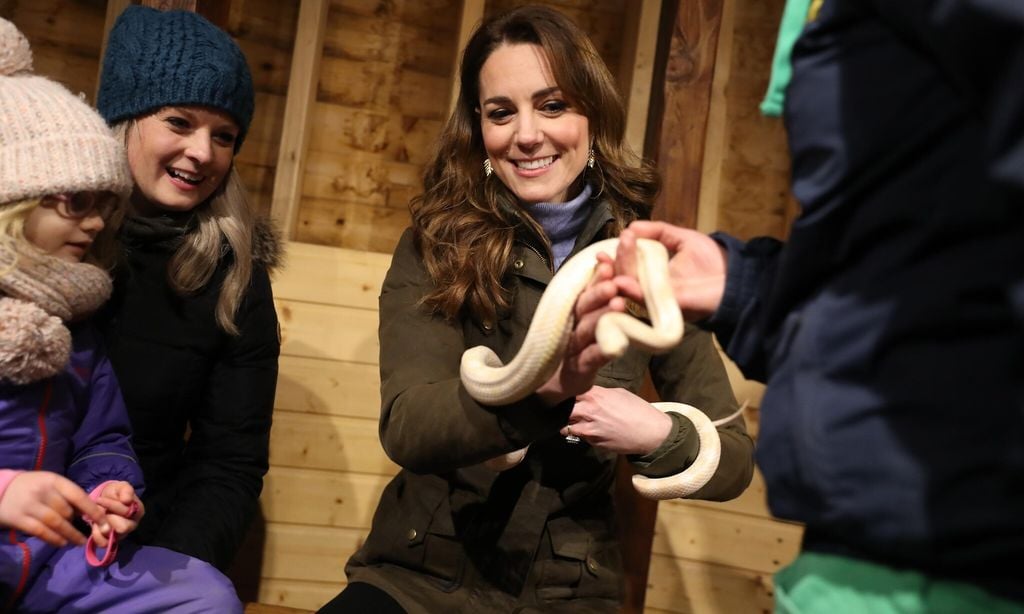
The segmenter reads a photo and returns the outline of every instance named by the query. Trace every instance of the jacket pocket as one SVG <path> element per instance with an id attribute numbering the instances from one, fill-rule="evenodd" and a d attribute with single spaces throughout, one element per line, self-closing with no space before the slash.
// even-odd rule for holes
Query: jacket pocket
<path id="1" fill-rule="evenodd" d="M 543 560 L 545 553 L 541 553 L 536 591 L 538 599 L 544 601 L 580 598 L 595 598 L 617 600 L 622 599 L 621 572 L 621 554 L 615 539 L 603 530 L 598 531 L 582 526 L 571 518 L 563 517 L 548 521 L 545 542 L 550 545 L 549 559 Z"/>
<path id="2" fill-rule="evenodd" d="M 374 517 L 373 526 L 362 550 L 366 564 L 389 563 L 422 573 L 436 580 L 438 587 L 447 591 L 454 590 L 461 582 L 464 554 L 461 543 L 457 538 L 451 515 L 447 484 L 435 476 L 411 476 L 401 474 L 385 489 Z"/>

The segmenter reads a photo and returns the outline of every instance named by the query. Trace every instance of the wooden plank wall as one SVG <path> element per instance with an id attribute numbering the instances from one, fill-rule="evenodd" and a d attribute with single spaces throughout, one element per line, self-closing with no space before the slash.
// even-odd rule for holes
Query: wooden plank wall
<path id="1" fill-rule="evenodd" d="M 271 444 L 271 463 L 262 498 L 264 528 L 258 599 L 262 602 L 315 610 L 344 587 L 343 563 L 365 537 L 381 490 L 398 468 L 383 453 L 377 434 L 379 391 L 377 325 L 377 298 L 390 257 L 381 254 L 292 242 L 288 247 L 288 267 L 273 281 L 282 334 L 282 352 Z"/>
<path id="2" fill-rule="evenodd" d="M 234 5 L 227 29 L 236 40 L 246 56 L 253 77 L 256 94 L 254 118 L 245 142 L 236 159 L 236 165 L 243 179 L 251 199 L 258 210 L 265 214 L 270 211 L 278 154 L 278 148 L 281 138 L 294 35 L 298 14 L 298 2 L 273 2 L 249 0 L 234 0 L 240 11 Z"/>
<path id="3" fill-rule="evenodd" d="M 3 0 L 0 4 L 0 16 L 10 20 L 18 26 L 29 40 L 33 51 L 35 71 L 61 82 L 73 92 L 84 93 L 89 101 L 93 103 L 99 67 L 99 49 L 103 37 L 106 12 L 106 2 L 99 0 L 84 1 L 52 0 Z"/>
<path id="4" fill-rule="evenodd" d="M 330 3 L 313 118 L 314 129 L 309 142 L 294 240 L 390 254 L 408 220 L 407 203 L 421 189 L 420 174 L 447 112 L 460 5 L 460 0 L 397 0 L 389 2 L 334 0 Z"/>
<path id="5" fill-rule="evenodd" d="M 775 41 L 784 0 L 724 0 L 724 11 L 715 69 L 700 185 L 699 213 L 696 226 L 703 231 L 725 230 L 742 238 L 764 235 L 783 238 L 797 212 L 797 206 L 789 191 L 790 167 L 785 133 L 781 118 L 763 117 L 758 108 L 767 87 Z"/>

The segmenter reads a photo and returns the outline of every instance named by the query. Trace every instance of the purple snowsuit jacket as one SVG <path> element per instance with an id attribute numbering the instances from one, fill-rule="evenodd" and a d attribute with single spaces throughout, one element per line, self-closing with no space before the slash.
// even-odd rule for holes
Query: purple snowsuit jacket
<path id="1" fill-rule="evenodd" d="M 69 363 L 62 372 L 51 378 L 26 385 L 17 385 L 0 381 L 0 469 L 45 470 L 66 476 L 88 492 L 107 480 L 122 480 L 131 483 L 140 495 L 143 487 L 142 473 L 130 443 L 130 424 L 117 381 L 110 364 L 100 346 L 99 337 L 89 323 L 71 324 L 73 347 Z M 21 532 L 5 528 L 0 535 L 0 609 L 17 599 L 32 582 L 49 558 L 60 549 Z"/>

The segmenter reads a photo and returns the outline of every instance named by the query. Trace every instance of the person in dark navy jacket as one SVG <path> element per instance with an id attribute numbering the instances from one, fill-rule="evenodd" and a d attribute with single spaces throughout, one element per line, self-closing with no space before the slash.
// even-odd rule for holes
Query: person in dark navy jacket
<path id="1" fill-rule="evenodd" d="M 810 3 L 809 20 L 792 52 L 792 79 L 785 96 L 785 118 L 793 164 L 793 191 L 802 208 L 785 243 L 761 237 L 744 243 L 725 234 L 706 235 L 661 224 L 636 223 L 625 233 L 619 268 L 628 273 L 634 236 L 658 238 L 675 251 L 672 274 L 683 312 L 714 332 L 746 375 L 767 382 L 757 456 L 765 476 L 772 513 L 807 524 L 802 555 L 776 578 L 779 611 L 892 611 L 911 612 L 1024 611 L 1024 281 L 1024 4 L 1018 0 L 823 0 Z M 624 276 L 618 279 L 625 294 L 635 294 L 635 282 Z"/>

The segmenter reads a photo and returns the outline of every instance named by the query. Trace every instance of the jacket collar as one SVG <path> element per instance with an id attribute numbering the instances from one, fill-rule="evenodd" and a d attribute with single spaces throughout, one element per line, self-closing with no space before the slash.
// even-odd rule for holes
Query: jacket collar
<path id="1" fill-rule="evenodd" d="M 524 226 L 516 237 L 516 243 L 513 249 L 513 262 L 511 273 L 547 284 L 552 278 L 551 257 L 541 238 Z M 569 258 L 594 242 L 606 225 L 614 220 L 610 203 L 604 199 L 593 201 L 591 211 L 583 225 Z"/>

